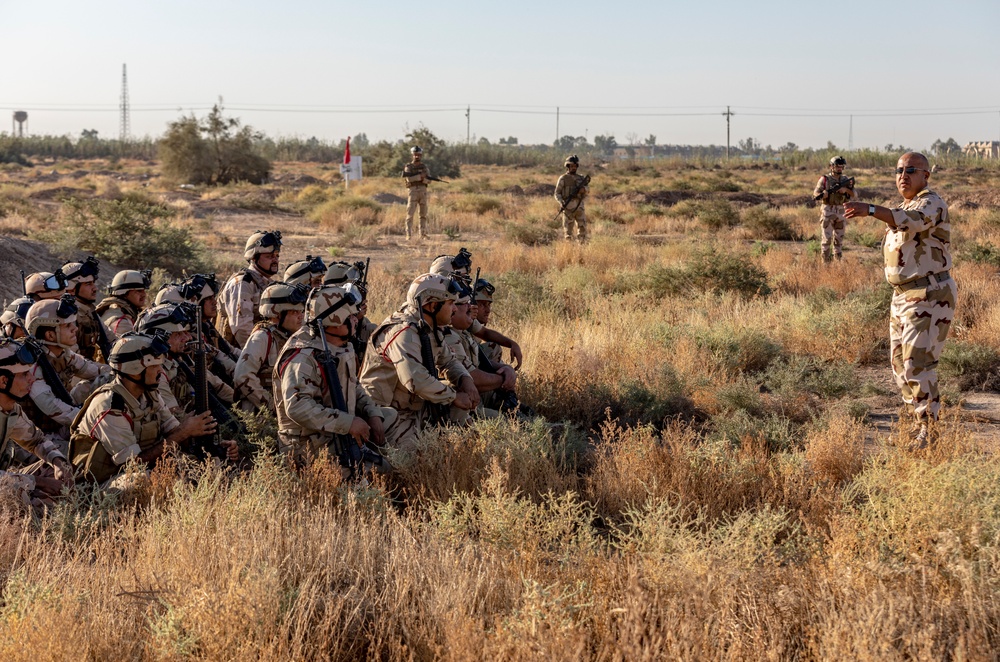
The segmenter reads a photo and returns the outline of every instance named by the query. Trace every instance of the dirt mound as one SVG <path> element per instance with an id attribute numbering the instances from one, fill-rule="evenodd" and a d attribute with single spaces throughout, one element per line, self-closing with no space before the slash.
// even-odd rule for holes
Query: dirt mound
<path id="1" fill-rule="evenodd" d="M 525 191 L 521 186 L 517 185 L 513 185 L 505 188 L 500 191 L 501 193 L 510 195 L 515 196 L 525 196 Z"/>
<path id="2" fill-rule="evenodd" d="M 530 185 L 524 188 L 524 195 L 529 196 L 550 197 L 555 194 L 555 185 L 542 183 L 535 183 L 537 184 Z"/>
<path id="3" fill-rule="evenodd" d="M 56 187 L 54 188 L 41 190 L 30 193 L 27 197 L 33 200 L 49 201 L 58 200 L 62 200 L 73 197 L 82 198 L 92 198 L 93 192 L 87 189 L 83 189 L 68 187 Z"/>
<path id="4" fill-rule="evenodd" d="M 764 204 L 768 202 L 767 198 L 763 195 L 747 192 L 721 192 L 717 194 L 733 203 L 741 203 L 749 205 L 755 205 Z M 755 169 L 759 169 L 758 165 Z"/>
<path id="5" fill-rule="evenodd" d="M 65 261 L 51 252 L 47 246 L 39 242 L 4 235 L 0 235 L 0 254 L 4 255 L 4 260 L 0 261 L 0 303 L 12 300 L 21 296 L 21 282 L 20 269 L 27 275 L 39 271 L 53 271 L 62 265 Z M 102 281 L 108 282 L 119 269 L 102 263 L 101 268 Z"/>
<path id="6" fill-rule="evenodd" d="M 310 185 L 318 185 L 327 184 L 327 182 L 312 176 L 305 174 L 286 174 L 271 177 L 270 182 L 294 188 L 301 188 Z"/>
<path id="7" fill-rule="evenodd" d="M 407 199 L 390 193 L 382 192 L 384 193 L 379 193 L 372 196 L 373 200 L 381 204 L 407 204 Z"/>
<path id="8" fill-rule="evenodd" d="M 776 195 L 770 197 L 770 204 L 779 207 L 800 207 L 804 206 L 808 207 L 815 206 L 812 196 L 808 195 Z"/>
<path id="9" fill-rule="evenodd" d="M 952 206 L 970 209 L 984 208 L 991 209 L 1000 208 L 1000 194 L 990 191 L 978 193 L 971 193 L 945 200 Z"/>

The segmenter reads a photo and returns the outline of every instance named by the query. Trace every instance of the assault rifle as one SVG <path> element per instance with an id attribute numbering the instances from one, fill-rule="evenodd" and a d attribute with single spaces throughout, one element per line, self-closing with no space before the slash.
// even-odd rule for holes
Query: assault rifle
<path id="1" fill-rule="evenodd" d="M 100 316 L 94 313 L 95 320 L 97 325 L 97 343 L 105 362 L 108 362 L 111 350 L 111 344 L 108 338 L 103 322 L 100 317 Z"/>
<path id="2" fill-rule="evenodd" d="M 436 378 L 438 373 L 433 355 L 430 337 L 430 329 L 423 317 L 423 310 L 421 297 L 417 297 L 417 310 L 420 320 L 418 327 L 418 333 L 421 350 L 421 362 L 431 375 Z M 448 405 L 428 402 L 425 401 L 424 405 L 428 411 L 428 424 L 433 425 L 443 425 L 449 421 L 450 413 Z"/>
<path id="3" fill-rule="evenodd" d="M 361 277 L 357 280 L 356 284 L 361 293 L 363 299 L 367 298 L 368 273 L 371 259 L 369 256 L 363 264 L 360 261 L 354 264 L 361 272 Z M 366 343 L 356 336 L 358 329 L 356 329 L 349 340 L 354 349 L 357 357 L 359 367 L 363 362 L 365 353 L 367 348 Z"/>
<path id="4" fill-rule="evenodd" d="M 20 327 L 25 334 L 23 340 L 26 344 L 30 345 L 37 356 L 37 364 L 41 370 L 44 381 L 48 385 L 55 396 L 66 404 L 72 407 L 77 407 L 70 394 L 63 383 L 49 360 L 47 351 L 44 345 L 37 339 L 29 335 L 23 325 Z"/>
<path id="5" fill-rule="evenodd" d="M 835 192 L 840 188 L 845 186 L 849 189 L 853 190 L 855 185 L 855 177 L 851 177 L 845 182 L 839 182 L 835 183 L 821 193 L 814 197 L 814 201 L 818 201 Z"/>
<path id="6" fill-rule="evenodd" d="M 334 450 L 341 466 L 349 469 L 352 480 L 360 477 L 366 463 L 381 467 L 385 461 L 383 456 L 345 434 L 333 434 Z M 337 371 L 339 361 L 330 352 L 325 333 L 322 327 L 322 319 L 312 321 L 312 331 L 321 337 L 323 349 L 316 357 L 335 408 L 347 415 L 348 409 Z"/>
<path id="7" fill-rule="evenodd" d="M 435 177 L 431 176 L 425 173 L 424 178 L 429 181 L 438 182 L 448 184 L 451 182 Z M 408 174 L 404 167 L 404 170 L 402 176 L 404 179 L 408 179 L 410 177 L 417 176 L 417 174 L 415 173 Z"/>
<path id="8" fill-rule="evenodd" d="M 582 189 L 588 186 L 591 180 L 591 176 L 588 175 L 583 177 L 572 190 L 565 200 L 560 209 L 555 216 L 553 220 L 557 219 L 562 214 L 566 211 L 568 206 L 578 195 Z"/>
<path id="9" fill-rule="evenodd" d="M 23 269 L 20 270 L 22 292 L 22 296 L 27 296 L 26 285 L 25 273 Z"/>
<path id="10" fill-rule="evenodd" d="M 192 371 L 182 358 L 177 363 L 192 383 L 194 390 L 194 414 L 200 414 L 210 411 L 219 424 L 232 421 L 232 415 L 221 401 L 211 392 L 207 379 L 207 355 L 202 334 L 201 309 L 199 305 L 196 315 L 196 343 L 193 355 L 194 367 Z M 217 434 L 196 437 L 192 441 L 192 449 L 195 455 L 202 458 L 210 455 L 217 458 L 226 459 L 226 452 L 220 445 Z"/>

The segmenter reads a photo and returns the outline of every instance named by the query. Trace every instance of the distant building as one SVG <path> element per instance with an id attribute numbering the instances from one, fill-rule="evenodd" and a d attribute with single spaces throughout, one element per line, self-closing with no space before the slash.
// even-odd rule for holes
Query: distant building
<path id="1" fill-rule="evenodd" d="M 965 145 L 962 150 L 964 155 L 977 158 L 992 159 L 1000 158 L 1000 141 L 980 141 L 978 142 L 970 142 Z"/>

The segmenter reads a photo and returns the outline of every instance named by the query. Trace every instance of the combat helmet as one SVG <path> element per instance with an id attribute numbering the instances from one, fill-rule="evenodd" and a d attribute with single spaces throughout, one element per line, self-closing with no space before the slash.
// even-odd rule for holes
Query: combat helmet
<path id="1" fill-rule="evenodd" d="M 249 263 L 256 255 L 276 252 L 280 250 L 282 244 L 280 231 L 276 230 L 269 231 L 265 230 L 259 230 L 251 235 L 246 242 L 244 256 Z"/>
<path id="2" fill-rule="evenodd" d="M 259 313 L 266 318 L 279 317 L 282 312 L 298 310 L 304 311 L 306 302 L 308 298 L 310 289 L 308 285 L 300 283 L 295 284 L 282 282 L 269 285 L 262 293 L 259 306 Z"/>
<path id="3" fill-rule="evenodd" d="M 51 299 L 34 302 L 27 312 L 25 319 L 25 326 L 28 334 L 48 344 L 65 348 L 72 348 L 57 342 L 47 341 L 42 338 L 43 330 L 49 328 L 55 328 L 62 324 L 69 324 L 76 321 L 78 309 L 75 303 L 75 298 L 71 295 L 65 295 L 58 299 Z"/>
<path id="4" fill-rule="evenodd" d="M 108 361 L 109 366 L 117 373 L 127 375 L 139 375 L 149 366 L 162 364 L 169 351 L 169 346 L 162 334 L 149 334 L 129 332 L 117 340 L 112 347 Z"/>
<path id="5" fill-rule="evenodd" d="M 300 283 L 307 286 L 311 286 L 312 279 L 317 275 L 326 273 L 327 268 L 322 258 L 318 256 L 307 255 L 305 259 L 292 264 L 285 270 L 283 279 L 285 283 L 293 284 Z"/>
<path id="6" fill-rule="evenodd" d="M 418 154 L 422 155 L 423 151 L 421 147 L 419 146 L 414 146 L 410 148 L 411 155 L 412 154 L 416 155 Z"/>
<path id="7" fill-rule="evenodd" d="M 324 280 L 324 285 L 342 285 L 356 281 L 361 278 L 361 273 L 362 269 L 358 265 L 362 263 L 350 264 L 343 261 L 339 261 L 331 264 L 327 270 Z"/>
<path id="8" fill-rule="evenodd" d="M 565 163 L 564 161 L 564 166 L 567 167 L 572 164 L 579 165 L 579 157 L 575 154 L 566 158 Z"/>
<path id="9" fill-rule="evenodd" d="M 0 340 L 0 373 L 6 372 L 12 375 L 30 370 L 40 355 L 36 345 L 9 339 Z M 10 396 L 10 382 L 8 380 L 7 391 L 1 391 Z"/>
<path id="10" fill-rule="evenodd" d="M 0 323 L 3 327 L 4 331 L 8 335 L 12 335 L 6 325 L 13 324 L 23 326 L 28 311 L 35 302 L 30 298 L 25 296 L 14 300 L 7 305 L 0 317 Z"/>
<path id="11" fill-rule="evenodd" d="M 84 262 L 68 262 L 61 267 L 61 271 L 65 276 L 66 283 L 73 288 L 81 283 L 96 282 L 99 275 L 99 261 L 93 256 L 88 256 Z"/>
<path id="12" fill-rule="evenodd" d="M 408 290 L 407 297 L 408 304 L 414 308 L 418 308 L 418 298 L 421 304 L 454 301 L 458 300 L 459 287 L 452 278 L 438 274 L 427 273 L 417 277 L 411 284 Z"/>
<path id="13" fill-rule="evenodd" d="M 57 269 L 55 273 L 49 272 L 38 272 L 30 274 L 25 281 L 25 291 L 26 295 L 36 300 L 55 299 L 60 297 L 65 290 L 66 286 L 66 279 L 61 269 Z"/>
<path id="14" fill-rule="evenodd" d="M 169 283 L 163 285 L 157 293 L 154 301 L 154 305 L 160 305 L 170 303 L 184 303 L 186 300 L 181 291 L 182 283 Z"/>
<path id="15" fill-rule="evenodd" d="M 493 302 L 493 295 L 495 291 L 495 286 L 485 279 L 480 278 L 476 280 L 475 289 L 476 298 L 477 302 Z"/>
<path id="16" fill-rule="evenodd" d="M 156 330 L 162 330 L 167 334 L 186 331 L 190 330 L 192 320 L 189 307 L 190 303 L 168 303 L 159 305 L 147 310 L 135 328 L 141 333 L 148 334 Z"/>
<path id="17" fill-rule="evenodd" d="M 357 313 L 361 299 L 354 286 L 336 286 L 327 285 L 312 290 L 307 306 L 307 310 L 310 322 L 314 326 L 320 323 L 325 327 L 330 326 L 338 326 L 346 323 L 349 317 Z"/>
<path id="18" fill-rule="evenodd" d="M 207 299 L 216 295 L 220 289 L 214 273 L 207 274 L 195 274 L 182 283 L 180 287 L 180 294 L 185 300 L 200 304 Z"/>
<path id="19" fill-rule="evenodd" d="M 847 163 L 845 158 L 840 155 L 836 155 L 829 160 L 829 165 L 831 168 L 838 165 L 846 166 Z"/>
<path id="20" fill-rule="evenodd" d="M 429 273 L 447 276 L 457 275 L 466 276 L 470 274 L 472 263 L 471 259 L 472 255 L 465 247 L 461 247 L 457 255 L 441 255 L 435 258 L 430 267 Z"/>
<path id="21" fill-rule="evenodd" d="M 136 289 L 148 290 L 151 284 L 151 270 L 124 270 L 117 273 L 110 284 L 107 289 L 108 293 L 112 296 L 123 297 L 127 294 L 129 290 Z"/>

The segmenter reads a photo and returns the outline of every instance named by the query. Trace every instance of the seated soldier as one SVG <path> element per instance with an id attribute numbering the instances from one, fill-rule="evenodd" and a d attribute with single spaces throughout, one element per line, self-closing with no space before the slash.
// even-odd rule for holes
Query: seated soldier
<path id="1" fill-rule="evenodd" d="M 236 393 L 243 411 L 254 411 L 262 407 L 274 411 L 272 376 L 277 359 L 289 337 L 301 328 L 304 319 L 305 307 L 310 287 L 305 284 L 292 285 L 284 283 L 276 283 L 267 287 L 261 296 L 260 313 L 265 321 L 258 323 L 243 349 L 236 367 L 235 376 Z"/>
<path id="2" fill-rule="evenodd" d="M 325 286 L 313 291 L 307 305 L 311 322 L 292 335 L 279 356 L 275 370 L 274 393 L 278 424 L 279 450 L 291 456 L 298 465 L 309 462 L 323 452 L 337 456 L 346 467 L 349 463 L 345 458 L 350 448 L 340 443 L 356 443 L 359 449 L 368 441 L 377 447 L 384 444 L 386 431 L 391 431 L 396 417 L 393 409 L 378 406 L 359 385 L 356 374 L 356 360 L 348 340 L 351 334 L 350 323 L 360 299 L 356 293 L 340 286 Z M 328 349 L 336 374 L 327 375 L 323 366 L 324 354 Z M 326 383 L 329 375 L 340 392 L 337 398 Z M 350 436 L 354 441 L 337 440 L 337 436 Z M 387 464 L 378 468 L 388 472 Z"/>
<path id="3" fill-rule="evenodd" d="M 239 359 L 240 350 L 227 342 L 219 333 L 215 326 L 218 312 L 217 294 L 219 287 L 214 274 L 195 274 L 182 284 L 181 293 L 186 301 L 190 301 L 200 308 L 202 324 L 202 338 L 212 362 L 210 367 L 213 372 L 229 385 L 233 385 L 236 363 Z"/>
<path id="4" fill-rule="evenodd" d="M 398 421 L 387 433 L 387 445 L 407 450 L 412 448 L 421 430 L 426 426 L 447 422 L 449 404 L 466 411 L 476 408 L 480 399 L 475 384 L 460 360 L 443 342 L 442 329 L 451 323 L 458 289 L 450 278 L 432 274 L 423 274 L 413 281 L 408 291 L 406 305 L 383 322 L 374 333 L 363 364 L 361 383 L 376 404 L 397 409 Z M 437 377 L 442 371 L 448 383 L 443 382 Z"/>
<path id="5" fill-rule="evenodd" d="M 124 481 L 115 482 L 127 462 L 134 458 L 150 469 L 165 452 L 175 448 L 182 448 L 188 440 L 213 434 L 217 425 L 209 412 L 190 416 L 180 423 L 168 410 L 157 393 L 164 357 L 169 348 L 161 338 L 131 332 L 114 343 L 108 362 L 115 374 L 113 381 L 97 389 L 88 399 L 72 426 L 71 459 L 78 479 L 94 482 L 104 487 L 120 487 Z M 231 458 L 236 449 L 235 442 L 224 442 Z"/>
<path id="6" fill-rule="evenodd" d="M 339 261 L 331 264 L 328 268 L 325 275 L 323 285 L 332 285 L 345 286 L 352 283 L 357 283 L 360 279 L 362 275 L 362 270 L 359 265 L 363 267 L 363 263 L 359 263 L 351 264 L 343 261 Z"/>
<path id="7" fill-rule="evenodd" d="M 27 335 L 24 325 L 24 320 L 30 307 L 34 304 L 33 300 L 27 297 L 22 297 L 14 300 L 6 306 L 2 315 L 0 315 L 0 324 L 2 328 L 3 335 L 9 338 L 18 339 L 25 337 Z"/>
<path id="8" fill-rule="evenodd" d="M 66 278 L 61 270 L 57 270 L 55 273 L 49 272 L 38 272 L 30 274 L 25 280 L 25 295 L 34 301 L 46 300 L 59 298 L 65 293 L 66 285 Z"/>
<path id="9" fill-rule="evenodd" d="M 138 316 L 146 304 L 148 290 L 151 284 L 151 271 L 124 270 L 117 273 L 108 287 L 109 296 L 105 297 L 96 307 L 96 311 L 105 325 L 117 338 L 134 329 Z"/>
<path id="10" fill-rule="evenodd" d="M 475 297 L 476 319 L 484 328 L 488 325 L 492 310 L 493 296 L 495 292 L 495 287 L 485 279 L 481 278 L 475 282 Z M 489 361 L 495 366 L 503 364 L 503 349 L 498 343 L 486 341 L 482 343 L 483 350 Z"/>
<path id="11" fill-rule="evenodd" d="M 289 285 L 302 284 L 310 288 L 321 287 L 327 267 L 321 257 L 314 257 L 308 254 L 305 259 L 294 263 L 285 270 L 282 281 Z"/>
<path id="12" fill-rule="evenodd" d="M 0 496 L 10 495 L 26 505 L 36 507 L 51 503 L 51 497 L 58 495 L 63 487 L 73 487 L 73 471 L 57 444 L 46 440 L 41 432 L 25 415 L 18 403 L 25 399 L 30 388 L 29 373 L 36 359 L 36 350 L 29 346 L 13 340 L 2 340 L 0 344 L 0 431 Z M 49 465 L 54 478 L 28 475 L 16 469 L 11 441 L 28 457 L 37 457 Z"/>
<path id="13" fill-rule="evenodd" d="M 372 335 L 378 326 L 367 318 L 368 302 L 368 266 L 366 265 L 361 271 L 361 275 L 355 286 L 360 294 L 362 299 L 355 317 L 355 333 L 351 341 L 358 359 L 359 369 L 363 363 L 368 344 Z"/>
<path id="14" fill-rule="evenodd" d="M 217 321 L 218 330 L 223 338 L 229 343 L 242 348 L 259 319 L 258 310 L 260 295 L 279 269 L 280 251 L 282 244 L 280 231 L 257 231 L 249 237 L 245 247 L 244 257 L 249 266 L 233 274 L 226 282 L 218 296 L 219 315 Z"/>
<path id="15" fill-rule="evenodd" d="M 66 274 L 67 292 L 76 298 L 79 353 L 86 359 L 104 361 L 104 357 L 100 350 L 103 345 L 110 352 L 111 332 L 105 328 L 96 311 L 97 281 L 99 274 L 99 261 L 91 255 L 83 262 L 71 262 L 64 264 L 61 270 Z"/>
<path id="16" fill-rule="evenodd" d="M 46 433 L 57 433 L 60 438 L 68 441 L 68 428 L 82 403 L 94 388 L 93 382 L 103 375 L 110 376 L 110 368 L 106 365 L 87 360 L 75 352 L 77 335 L 76 316 L 77 310 L 72 295 L 67 295 L 58 300 L 45 300 L 34 303 L 28 311 L 26 318 L 26 329 L 29 335 L 37 340 L 44 349 L 44 353 L 40 356 L 40 363 L 35 365 L 32 371 L 33 382 L 30 388 L 30 401 L 25 402 L 27 415 Z M 43 370 L 43 364 L 47 362 L 52 371 Z"/>
<path id="17" fill-rule="evenodd" d="M 430 272 L 450 277 L 454 277 L 471 287 L 471 255 L 466 249 L 462 248 L 457 256 L 446 255 L 438 256 L 432 263 Z M 492 329 L 488 329 L 477 321 L 474 321 L 470 331 L 474 336 L 484 341 L 509 348 L 516 368 L 520 368 L 522 357 L 521 350 L 517 342 Z"/>

